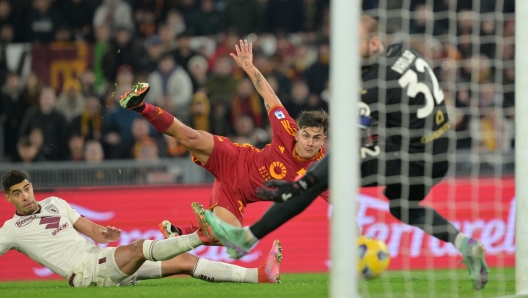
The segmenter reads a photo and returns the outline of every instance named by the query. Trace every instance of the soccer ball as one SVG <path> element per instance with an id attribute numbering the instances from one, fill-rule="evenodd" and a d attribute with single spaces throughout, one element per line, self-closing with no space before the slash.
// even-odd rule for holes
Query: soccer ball
<path id="1" fill-rule="evenodd" d="M 372 279 L 380 276 L 384 272 L 386 271 L 390 263 L 390 255 L 386 244 L 382 241 L 362 235 L 357 241 L 358 251 L 358 274 L 366 279 Z"/>

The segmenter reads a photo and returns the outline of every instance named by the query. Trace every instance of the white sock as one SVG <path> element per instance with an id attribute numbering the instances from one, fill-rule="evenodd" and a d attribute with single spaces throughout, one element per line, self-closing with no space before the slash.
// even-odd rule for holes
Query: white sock
<path id="1" fill-rule="evenodd" d="M 258 283 L 258 268 L 250 269 L 226 263 L 212 261 L 201 258 L 199 258 L 192 273 L 192 277 L 212 282 L 233 282 Z"/>
<path id="2" fill-rule="evenodd" d="M 156 261 L 160 261 L 172 259 L 175 256 L 191 250 L 201 245 L 202 242 L 196 232 L 188 235 L 184 235 L 176 237 L 158 241 L 159 240 L 144 240 L 143 247 L 143 254 L 147 260 Z"/>
<path id="3" fill-rule="evenodd" d="M 460 251 L 460 249 L 462 242 L 467 236 L 461 232 L 459 232 L 455 238 L 454 244 L 456 248 Z"/>
<path id="4" fill-rule="evenodd" d="M 244 232 L 245 240 L 252 246 L 258 242 L 259 240 L 259 239 L 255 237 L 249 228 L 250 227 L 244 227 Z"/>

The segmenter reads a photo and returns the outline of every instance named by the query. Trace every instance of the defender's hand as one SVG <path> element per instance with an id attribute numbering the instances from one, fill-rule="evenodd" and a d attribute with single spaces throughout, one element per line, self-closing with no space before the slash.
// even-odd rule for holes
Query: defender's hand
<path id="1" fill-rule="evenodd" d="M 104 228 L 100 229 L 101 234 L 104 238 L 110 242 L 111 242 L 115 241 L 119 239 L 121 234 L 121 229 L 118 229 L 112 226 L 107 226 Z"/>
<path id="2" fill-rule="evenodd" d="M 252 43 L 248 44 L 247 40 L 242 41 L 241 39 L 240 41 L 240 45 L 235 45 L 235 49 L 237 54 L 230 53 L 230 55 L 235 61 L 238 65 L 244 69 L 246 69 L 252 66 L 253 57 L 252 48 Z"/>

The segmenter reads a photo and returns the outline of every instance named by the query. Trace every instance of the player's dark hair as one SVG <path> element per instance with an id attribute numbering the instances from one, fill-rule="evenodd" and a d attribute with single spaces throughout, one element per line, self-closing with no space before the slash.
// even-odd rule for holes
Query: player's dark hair
<path id="1" fill-rule="evenodd" d="M 304 111 L 297 117 L 296 121 L 299 128 L 310 127 L 322 127 L 326 136 L 329 124 L 329 116 L 327 112 L 322 109 L 319 110 Z"/>
<path id="2" fill-rule="evenodd" d="M 9 171 L 5 173 L 2 177 L 2 186 L 6 194 L 7 192 L 8 194 L 10 187 L 11 187 L 24 181 L 25 180 L 29 180 L 29 178 L 27 174 L 21 171 L 17 170 L 9 170 Z"/>

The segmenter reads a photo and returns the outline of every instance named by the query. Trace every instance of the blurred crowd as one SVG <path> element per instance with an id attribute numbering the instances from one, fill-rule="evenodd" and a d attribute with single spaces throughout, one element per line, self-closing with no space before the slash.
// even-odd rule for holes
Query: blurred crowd
<path id="1" fill-rule="evenodd" d="M 234 142 L 251 144 L 261 148 L 271 140 L 271 130 L 263 103 L 251 82 L 228 56 L 241 37 L 254 43 L 254 64 L 266 78 L 292 116 L 296 117 L 302 110 L 321 109 L 328 110 L 330 96 L 329 83 L 329 0 L 0 0 L 0 79 L 2 83 L 0 109 L 5 161 L 33 162 L 66 160 L 96 162 L 108 159 L 154 160 L 163 157 L 185 156 L 189 153 L 175 140 L 156 132 L 151 125 L 136 113 L 119 107 L 120 96 L 131 89 L 136 82 L 148 82 L 151 88 L 146 100 L 167 110 L 192 127 L 231 137 Z M 471 7 L 479 1 L 412 0 L 409 18 L 402 18 L 401 1 L 386 1 L 387 7 L 380 7 L 377 0 L 364 0 L 361 9 L 374 13 L 394 12 L 382 26 L 387 28 L 387 43 L 407 41 L 432 65 L 444 91 L 451 118 L 458 133 L 457 148 L 485 151 L 507 151 L 513 149 L 514 65 L 514 35 L 513 0 L 500 1 L 501 7 L 490 0 L 481 0 L 479 7 Z M 65 78 L 60 88 L 52 88 L 34 71 L 25 72 L 7 67 L 5 47 L 17 43 L 30 43 L 34 49 L 68 43 L 89 43 L 92 47 L 90 64 L 75 75 Z"/>

